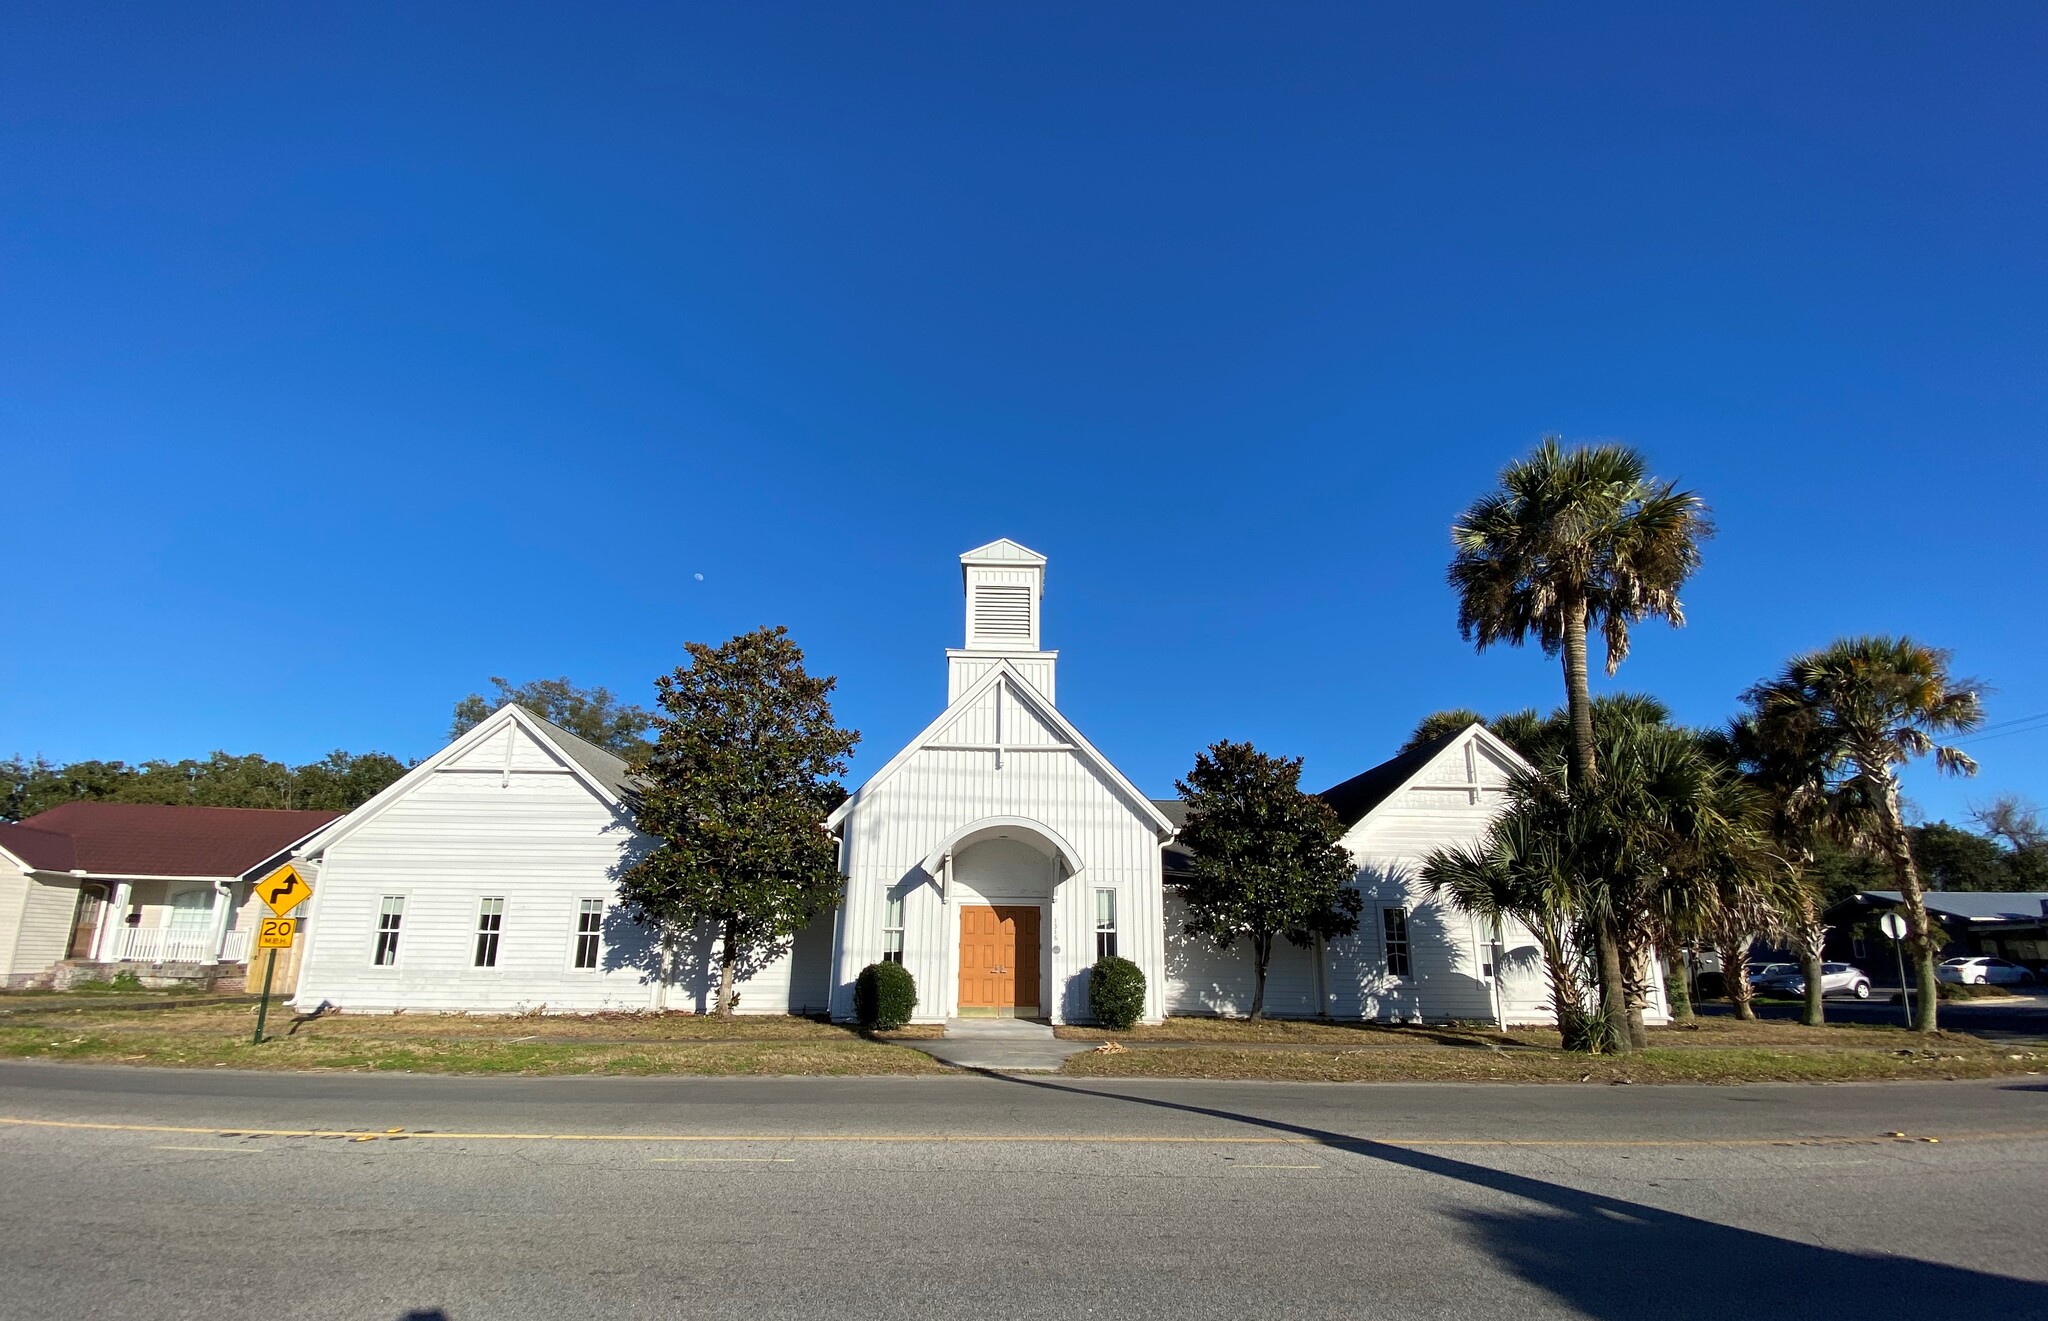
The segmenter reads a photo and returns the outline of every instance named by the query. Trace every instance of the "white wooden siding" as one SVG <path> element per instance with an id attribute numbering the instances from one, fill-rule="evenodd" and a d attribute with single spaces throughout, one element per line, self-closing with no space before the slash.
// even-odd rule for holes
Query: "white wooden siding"
<path id="1" fill-rule="evenodd" d="M 28 889 L 22 897 L 14 942 L 13 972 L 39 972 L 62 960 L 67 950 L 76 913 L 79 891 L 75 884 L 49 883 L 28 877 Z"/>
<path id="2" fill-rule="evenodd" d="M 24 908 L 28 900 L 28 891 L 33 882 L 28 875 L 10 864 L 0 864 L 0 976 L 41 971 L 21 964 L 16 955 L 16 944 Z"/>
<path id="3" fill-rule="evenodd" d="M 1256 981 L 1250 945 L 1242 938 L 1222 950 L 1207 938 L 1184 934 L 1185 904 L 1177 895 L 1169 894 L 1165 904 L 1165 1009 L 1168 1014 L 1195 1016 L 1240 1016 L 1250 1011 Z M 1312 948 L 1296 947 L 1283 938 L 1276 940 L 1269 961 L 1264 1012 L 1271 1017 L 1316 1017 L 1323 1011 L 1318 1003 L 1317 952 Z"/>
<path id="4" fill-rule="evenodd" d="M 1343 841 L 1359 866 L 1357 884 L 1365 906 L 1357 935 L 1329 943 L 1328 1009 L 1333 1018 L 1402 1019 L 1418 1013 L 1427 1018 L 1495 1019 L 1497 991 L 1487 973 L 1491 941 L 1483 923 L 1452 903 L 1430 897 L 1417 872 L 1430 851 L 1477 842 L 1506 803 L 1511 764 L 1474 732 L 1448 746 L 1403 787 L 1350 829 Z M 1517 924 L 1510 924 L 1504 935 L 1498 1011 L 1508 1025 L 1552 1023 L 1547 984 L 1532 936 Z M 1395 979 L 1387 971 L 1382 911 L 1390 907 L 1407 908 L 1411 975 Z M 1653 986 L 1645 1020 L 1659 1023 L 1668 1019 L 1661 986 Z"/>
<path id="5" fill-rule="evenodd" d="M 617 903 L 616 873 L 652 843 L 572 773 L 558 753 L 509 720 L 502 729 L 442 767 L 430 769 L 371 818 L 326 849 L 312 906 L 315 911 L 295 1000 L 302 1005 L 328 1000 L 346 1010 L 582 1011 L 649 1008 L 659 1003 L 659 951 Z M 706 1009 L 715 984 L 715 943 L 702 937 L 682 943 L 664 999 L 670 1008 Z M 788 1005 L 788 958 L 749 971 L 740 988 L 742 1013 L 784 1013 Z M 581 900 L 601 897 L 607 904 L 598 969 L 573 968 L 573 948 Z M 386 894 L 405 896 L 397 964 L 378 968 L 372 962 L 379 910 Z M 487 896 L 505 900 L 497 966 L 473 966 L 479 901 Z"/>
<path id="6" fill-rule="evenodd" d="M 957 1001 L 958 902 L 946 904 L 919 864 L 955 832 L 979 820 L 1007 816 L 1040 823 L 1066 841 L 1079 855 L 1081 868 L 1054 887 L 1043 916 L 1042 961 L 1054 1021 L 1087 1019 L 1087 968 L 1094 962 L 1094 889 L 1111 887 L 1119 892 L 1120 951 L 1147 974 L 1147 1017 L 1156 1020 L 1163 1013 L 1160 842 L 1151 820 L 1118 785 L 1077 749 L 1051 750 L 1055 727 L 1028 715 L 1025 702 L 1005 678 L 985 691 L 971 708 L 958 712 L 886 776 L 862 789 L 841 825 L 849 887 L 837 951 L 832 1004 L 835 1017 L 852 1016 L 852 981 L 862 967 L 880 958 L 885 899 L 892 893 L 904 898 L 905 965 L 917 981 L 919 1021 L 941 1021 Z M 980 742 L 980 731 L 991 729 L 997 701 L 1002 702 L 1006 746 L 1014 728 L 1027 742 L 996 751 L 944 745 Z"/>

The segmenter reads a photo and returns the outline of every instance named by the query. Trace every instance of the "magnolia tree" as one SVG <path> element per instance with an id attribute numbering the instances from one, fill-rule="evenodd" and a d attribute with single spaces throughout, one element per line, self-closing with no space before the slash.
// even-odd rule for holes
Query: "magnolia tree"
<path id="1" fill-rule="evenodd" d="M 707 928 L 718 938 L 718 1013 L 731 1014 L 738 970 L 772 959 L 800 929 L 838 900 L 837 849 L 823 821 L 845 794 L 838 781 L 859 734 L 835 726 L 828 699 L 837 681 L 806 674 L 801 651 L 778 626 L 738 636 L 719 646 L 687 643 L 691 664 L 657 680 L 660 714 L 654 720 L 657 737 L 644 769 L 635 814 L 639 829 L 662 843 L 621 876 L 620 894 L 637 920 L 659 932 L 665 950 L 685 931 Z"/>
<path id="2" fill-rule="evenodd" d="M 1191 853 L 1193 876 L 1182 886 L 1188 913 L 1184 930 L 1227 948 L 1242 937 L 1250 946 L 1255 976 L 1250 1018 L 1263 1019 L 1267 974 L 1276 938 L 1306 947 L 1317 937 L 1336 937 L 1355 932 L 1363 902 L 1351 883 L 1355 865 L 1339 841 L 1344 828 L 1327 803 L 1299 790 L 1300 760 L 1265 756 L 1249 744 L 1222 741 L 1200 754 L 1190 775 L 1176 785 L 1189 807 L 1179 840 Z"/>

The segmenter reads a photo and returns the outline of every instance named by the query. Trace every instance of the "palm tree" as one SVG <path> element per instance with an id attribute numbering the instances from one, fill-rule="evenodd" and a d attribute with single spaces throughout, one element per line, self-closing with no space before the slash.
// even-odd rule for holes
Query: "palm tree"
<path id="1" fill-rule="evenodd" d="M 1919 998 L 1913 1016 L 1915 1029 L 1929 1033 L 1937 1027 L 1937 990 L 1934 961 L 1941 941 L 1930 923 L 1902 812 L 1897 767 L 1931 753 L 1940 772 L 1973 775 L 1977 764 L 1956 747 L 1938 742 L 1936 736 L 1969 732 L 1983 723 L 1981 684 L 1949 675 L 1949 654 L 1902 636 L 1872 636 L 1840 640 L 1825 649 L 1795 657 L 1778 677 L 1745 693 L 1768 737 L 1807 741 L 1824 772 L 1831 827 L 1845 840 L 1890 862 L 1902 897 Z"/>
<path id="2" fill-rule="evenodd" d="M 1613 675 L 1630 650 L 1629 628 L 1646 618 L 1663 617 L 1677 627 L 1685 622 L 1678 592 L 1700 563 L 1700 543 L 1713 534 L 1707 508 L 1696 494 L 1649 476 L 1643 456 L 1629 447 L 1607 444 L 1565 450 L 1556 437 L 1547 437 L 1528 458 L 1502 469 L 1498 489 L 1476 500 L 1452 526 L 1455 554 L 1447 576 L 1459 595 L 1459 629 L 1482 650 L 1498 642 L 1519 646 L 1534 635 L 1548 656 L 1562 653 L 1576 779 L 1591 781 L 1598 774 L 1587 672 L 1587 631 L 1597 625 L 1606 643 L 1606 673 Z"/>
<path id="3" fill-rule="evenodd" d="M 1593 1050 L 1598 1045 L 1587 1010 L 1587 999 L 1572 935 L 1573 907 L 1568 878 L 1554 846 L 1540 833 L 1528 812 L 1512 808 L 1493 823 L 1486 836 L 1472 845 L 1435 850 L 1424 861 L 1419 873 L 1433 895 L 1447 895 L 1463 909 L 1489 923 L 1497 933 L 1510 920 L 1518 922 L 1535 937 L 1550 987 L 1552 1006 L 1566 1050 Z"/>
<path id="4" fill-rule="evenodd" d="M 1763 799 L 1762 827 L 1788 874 L 1776 889 L 1776 926 L 1797 944 L 1805 990 L 1801 1023 L 1821 1027 L 1826 1021 L 1821 967 L 1827 928 L 1823 922 L 1823 897 L 1812 871 L 1816 847 L 1829 822 L 1831 804 L 1827 790 L 1827 767 L 1819 748 L 1812 712 L 1778 711 L 1768 721 L 1754 707 L 1705 737 L 1711 756 L 1737 771 Z"/>
<path id="5" fill-rule="evenodd" d="M 1453 524 L 1454 557 L 1447 578 L 1458 593 L 1460 634 L 1483 650 L 1497 642 L 1519 646 L 1534 636 L 1548 656 L 1562 655 L 1572 752 L 1573 787 L 1589 788 L 1599 777 L 1587 667 L 1587 631 L 1597 625 L 1606 643 L 1606 670 L 1611 676 L 1628 654 L 1630 626 L 1652 616 L 1683 625 L 1679 589 L 1699 565 L 1699 544 L 1713 533 L 1706 506 L 1696 494 L 1649 476 L 1644 458 L 1630 447 L 1607 444 L 1565 449 L 1556 437 L 1546 437 L 1530 456 L 1501 470 L 1498 488 L 1475 501 Z M 1595 923 L 1602 1011 L 1610 1030 L 1618 1031 L 1627 1009 L 1617 933 L 1602 920 Z"/>

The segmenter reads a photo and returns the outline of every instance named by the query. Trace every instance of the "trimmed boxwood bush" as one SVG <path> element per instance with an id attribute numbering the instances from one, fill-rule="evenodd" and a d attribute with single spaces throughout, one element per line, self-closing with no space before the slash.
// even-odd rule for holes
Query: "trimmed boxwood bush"
<path id="1" fill-rule="evenodd" d="M 1146 980 L 1142 971 L 1133 961 L 1115 956 L 1109 956 L 1096 961 L 1091 970 L 1089 988 L 1090 1009 L 1098 1025 L 1116 1031 L 1128 1030 L 1143 1016 Z"/>
<path id="2" fill-rule="evenodd" d="M 917 996 L 914 978 L 901 964 L 886 961 L 869 964 L 858 975 L 855 987 L 855 1007 L 858 1020 L 862 1027 L 869 1030 L 890 1031 L 900 1028 L 908 1022 L 917 1003 Z"/>

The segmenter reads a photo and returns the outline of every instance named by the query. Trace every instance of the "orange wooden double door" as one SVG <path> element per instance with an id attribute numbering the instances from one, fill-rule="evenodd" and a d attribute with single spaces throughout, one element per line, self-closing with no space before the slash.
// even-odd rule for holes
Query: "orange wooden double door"
<path id="1" fill-rule="evenodd" d="M 959 1003 L 960 1012 L 1035 1017 L 1039 1014 L 1040 950 L 1040 910 L 1035 906 L 1004 906 L 970 905 L 960 908 Z"/>

